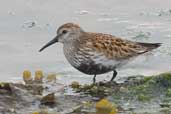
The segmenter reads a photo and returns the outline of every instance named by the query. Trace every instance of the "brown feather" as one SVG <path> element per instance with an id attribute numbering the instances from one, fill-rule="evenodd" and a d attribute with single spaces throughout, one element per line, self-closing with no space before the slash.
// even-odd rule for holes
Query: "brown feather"
<path id="1" fill-rule="evenodd" d="M 133 57 L 147 52 L 160 46 L 158 45 L 160 44 L 156 44 L 144 43 L 134 42 L 127 40 L 119 38 L 116 37 L 108 34 L 96 33 L 86 33 L 86 35 L 81 39 L 86 39 L 81 41 L 86 42 L 86 44 L 90 44 L 88 45 L 83 45 L 86 47 L 91 48 L 93 49 L 95 53 L 103 53 L 107 58 L 112 59 L 110 58 L 119 60 L 122 59 L 130 59 L 128 58 Z"/>

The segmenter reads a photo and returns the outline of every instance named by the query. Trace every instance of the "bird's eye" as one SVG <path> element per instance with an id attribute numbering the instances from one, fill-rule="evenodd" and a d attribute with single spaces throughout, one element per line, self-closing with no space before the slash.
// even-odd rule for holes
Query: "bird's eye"
<path id="1" fill-rule="evenodd" d="M 68 31 L 67 30 L 63 30 L 62 33 L 62 34 L 66 34 Z"/>

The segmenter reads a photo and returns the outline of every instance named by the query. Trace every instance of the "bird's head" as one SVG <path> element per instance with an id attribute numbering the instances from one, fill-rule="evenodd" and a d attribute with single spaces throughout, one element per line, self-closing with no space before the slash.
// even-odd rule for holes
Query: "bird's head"
<path id="1" fill-rule="evenodd" d="M 58 28 L 56 37 L 49 42 L 45 45 L 39 50 L 40 52 L 44 50 L 44 49 L 57 42 L 60 42 L 64 44 L 73 42 L 74 41 L 78 39 L 80 35 L 84 32 L 77 24 L 69 23 L 67 23 L 63 25 Z"/>

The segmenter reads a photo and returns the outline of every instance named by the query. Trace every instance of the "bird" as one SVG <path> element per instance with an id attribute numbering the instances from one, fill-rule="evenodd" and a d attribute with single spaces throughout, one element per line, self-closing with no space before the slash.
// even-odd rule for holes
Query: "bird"
<path id="1" fill-rule="evenodd" d="M 75 68 L 79 71 L 85 74 L 89 75 L 93 75 L 93 83 L 97 82 L 96 81 L 96 75 L 97 75 L 106 73 L 114 71 L 113 72 L 112 78 L 110 80 L 111 83 L 115 78 L 118 73 L 115 71 L 128 63 L 138 56 L 151 51 L 161 46 L 161 43 L 151 43 L 137 42 L 125 39 L 109 34 L 92 32 L 87 32 L 82 29 L 78 24 L 72 23 L 65 23 L 58 28 L 56 37 L 43 46 L 39 51 L 40 52 L 51 45 L 56 43 L 59 42 L 63 44 L 63 51 L 66 58 L 69 63 Z"/>

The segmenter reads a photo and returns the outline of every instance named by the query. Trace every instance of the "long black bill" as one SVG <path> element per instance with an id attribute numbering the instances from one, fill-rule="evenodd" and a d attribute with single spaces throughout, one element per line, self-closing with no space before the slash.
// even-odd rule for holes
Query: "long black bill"
<path id="1" fill-rule="evenodd" d="M 40 52 L 44 50 L 44 49 L 57 42 L 58 42 L 58 39 L 59 35 L 57 36 L 45 45 L 38 51 Z"/>

